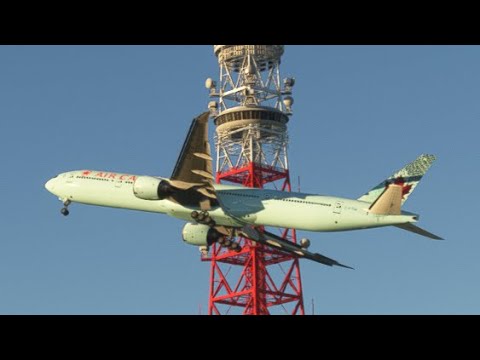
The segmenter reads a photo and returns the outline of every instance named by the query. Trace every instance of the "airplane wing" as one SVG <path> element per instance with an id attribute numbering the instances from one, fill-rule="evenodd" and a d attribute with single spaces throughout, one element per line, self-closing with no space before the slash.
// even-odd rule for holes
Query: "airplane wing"
<path id="1" fill-rule="evenodd" d="M 208 135 L 208 126 L 209 112 L 205 112 L 194 119 L 192 123 L 169 182 L 174 187 L 182 191 L 173 193 L 171 199 L 181 204 L 200 204 L 201 210 L 209 210 L 215 204 L 219 204 L 226 214 L 245 226 L 237 230 L 253 241 L 275 248 L 280 251 L 292 254 L 298 257 L 309 259 L 330 266 L 338 266 L 351 268 L 320 254 L 310 252 L 298 245 L 273 234 L 259 230 L 243 221 L 233 214 L 219 199 L 214 188 L 214 179 L 212 167 L 212 160 Z M 231 228 L 217 226 L 217 230 L 225 234 L 232 234 Z"/>
<path id="2" fill-rule="evenodd" d="M 304 258 L 329 266 L 338 266 L 351 269 L 353 268 L 342 264 L 333 259 L 317 253 L 313 253 L 290 241 L 284 239 L 274 234 L 265 231 L 261 232 L 251 226 L 244 226 L 240 231 L 248 238 L 254 241 L 277 249 L 281 251 L 296 255 L 297 257 Z"/>
<path id="3" fill-rule="evenodd" d="M 170 179 L 174 181 L 195 184 L 201 184 L 206 181 L 213 182 L 212 161 L 208 136 L 208 126 L 209 112 L 205 112 L 193 120 L 176 164 Z"/>
<path id="4" fill-rule="evenodd" d="M 291 254 L 300 258 L 305 258 L 329 266 L 338 266 L 352 269 L 354 268 L 341 264 L 333 259 L 317 253 L 313 253 L 290 241 L 284 239 L 276 235 L 263 230 L 261 231 L 232 214 L 228 207 L 224 206 L 220 196 L 218 199 L 218 203 L 225 213 L 244 226 L 236 230 L 246 237 L 251 240 L 264 245 L 275 248 L 280 251 Z"/>
<path id="5" fill-rule="evenodd" d="M 176 188 L 184 191 L 183 193 L 177 194 L 171 197 L 176 201 L 182 204 L 188 205 L 196 203 L 200 203 L 202 210 L 209 210 L 216 197 L 213 185 L 214 178 L 212 167 L 212 160 L 208 135 L 208 126 L 209 112 L 205 112 L 194 119 L 193 120 L 170 179 L 170 184 Z"/>

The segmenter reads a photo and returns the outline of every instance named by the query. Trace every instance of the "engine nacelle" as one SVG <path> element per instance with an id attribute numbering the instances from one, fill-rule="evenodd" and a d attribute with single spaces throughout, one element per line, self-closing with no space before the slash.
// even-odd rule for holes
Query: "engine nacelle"
<path id="1" fill-rule="evenodd" d="M 135 181 L 133 185 L 133 189 L 134 195 L 138 198 L 145 200 L 162 200 L 173 194 L 175 189 L 171 186 L 167 180 L 161 179 L 155 177 L 145 176 L 139 176 Z"/>
<path id="2" fill-rule="evenodd" d="M 216 230 L 206 225 L 190 223 L 187 223 L 184 227 L 182 231 L 182 235 L 183 241 L 190 245 L 201 246 L 209 246 L 216 242 L 224 236 Z"/>

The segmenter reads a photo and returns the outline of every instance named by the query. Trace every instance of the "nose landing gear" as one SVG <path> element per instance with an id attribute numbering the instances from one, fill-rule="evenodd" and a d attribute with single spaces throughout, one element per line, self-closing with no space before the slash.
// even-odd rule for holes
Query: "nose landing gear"
<path id="1" fill-rule="evenodd" d="M 65 200 L 63 203 L 64 207 L 60 211 L 62 215 L 66 216 L 70 215 L 69 214 L 68 206 L 72 203 L 71 202 L 70 200 Z"/>

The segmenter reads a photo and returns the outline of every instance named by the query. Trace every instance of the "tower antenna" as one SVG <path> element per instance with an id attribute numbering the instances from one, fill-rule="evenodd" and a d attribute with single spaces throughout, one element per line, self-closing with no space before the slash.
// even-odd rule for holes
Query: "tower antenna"
<path id="1" fill-rule="evenodd" d="M 284 45 L 214 45 L 213 49 L 218 61 L 220 71 L 218 83 L 209 77 L 205 84 L 212 99 L 208 105 L 216 127 L 215 137 L 216 157 L 216 183 L 231 183 L 253 188 L 268 188 L 276 185 L 281 191 L 291 191 L 291 187 L 287 149 L 288 145 L 287 125 L 292 114 L 293 99 L 291 95 L 295 82 L 294 78 L 281 79 L 280 72 L 281 57 L 284 53 Z M 233 239 L 243 247 L 239 253 L 214 244 L 209 255 L 202 257 L 202 261 L 211 261 L 210 289 L 208 314 L 239 313 L 253 315 L 263 315 L 275 313 L 304 314 L 303 292 L 298 258 L 256 243 L 246 238 Z M 280 236 L 290 241 L 297 242 L 296 233 L 294 229 L 282 229 Z"/>

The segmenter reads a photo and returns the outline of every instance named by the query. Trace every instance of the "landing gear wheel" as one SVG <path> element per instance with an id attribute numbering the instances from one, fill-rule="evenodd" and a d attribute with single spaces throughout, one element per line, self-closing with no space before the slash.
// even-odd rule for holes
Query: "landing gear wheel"
<path id="1" fill-rule="evenodd" d="M 213 222 L 213 219 L 209 216 L 207 216 L 203 221 L 204 224 L 209 225 Z"/>
<path id="2" fill-rule="evenodd" d="M 216 226 L 216 222 L 212 219 L 207 225 L 211 228 L 214 228 Z"/>
<path id="3" fill-rule="evenodd" d="M 67 200 L 63 201 L 64 208 L 61 209 L 61 214 L 65 216 L 68 216 L 69 214 L 68 206 L 72 203 L 71 202 L 68 198 Z"/>
<path id="4" fill-rule="evenodd" d="M 209 246 L 200 246 L 199 249 L 202 257 L 204 257 L 208 256 L 209 248 Z"/>
<path id="5" fill-rule="evenodd" d="M 230 248 L 230 247 L 232 243 L 230 240 L 227 240 L 221 245 L 228 248 Z"/>
<path id="6" fill-rule="evenodd" d="M 235 242 L 231 242 L 230 246 L 229 247 L 230 250 L 238 253 L 239 252 L 243 249 L 242 248 L 239 244 Z"/>
<path id="7" fill-rule="evenodd" d="M 212 223 L 214 224 L 214 222 L 207 211 L 200 211 L 202 212 L 193 211 L 191 214 L 192 218 L 198 222 L 198 223 L 211 226 L 215 226 L 213 225 L 209 225 Z"/>

